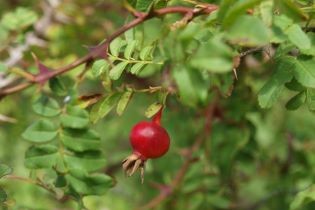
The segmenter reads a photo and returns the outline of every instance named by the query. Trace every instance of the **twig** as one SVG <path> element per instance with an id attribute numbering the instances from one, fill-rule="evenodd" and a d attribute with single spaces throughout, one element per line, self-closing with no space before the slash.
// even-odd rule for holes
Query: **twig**
<path id="1" fill-rule="evenodd" d="M 193 155 L 200 147 L 206 139 L 211 133 L 213 117 L 216 104 L 216 99 L 214 99 L 214 100 L 209 106 L 206 111 L 205 123 L 204 130 L 196 139 L 194 143 L 188 150 L 185 156 L 185 161 L 184 163 L 178 171 L 175 176 L 171 182 L 168 186 L 163 188 L 157 196 L 152 199 L 146 204 L 139 208 L 137 209 L 140 210 L 151 209 L 157 206 L 175 192 L 180 186 L 183 181 L 184 178 L 186 173 L 193 162 Z"/>
<path id="2" fill-rule="evenodd" d="M 17 123 L 16 122 L 18 121 L 15 119 L 10 117 L 0 114 L 0 122 Z"/>
<path id="3" fill-rule="evenodd" d="M 70 64 L 60 68 L 54 71 L 52 71 L 46 74 L 39 74 L 32 83 L 27 82 L 19 84 L 13 87 L 5 87 L 2 89 L 0 89 L 0 98 L 4 97 L 11 94 L 21 91 L 29 87 L 34 84 L 41 83 L 69 71 L 82 64 L 87 63 L 99 58 L 108 58 L 108 49 L 111 42 L 118 37 L 130 29 L 146 21 L 155 17 L 163 16 L 169 14 L 177 13 L 184 14 L 192 14 L 192 18 L 201 15 L 205 14 L 209 14 L 218 9 L 216 5 L 209 4 L 208 7 L 204 8 L 201 10 L 196 10 L 193 8 L 178 6 L 168 7 L 156 10 L 153 10 L 148 13 L 144 13 L 125 25 L 120 28 L 110 36 L 106 40 L 106 41 L 92 49 L 88 54 L 82 57 Z"/>
<path id="4" fill-rule="evenodd" d="M 6 96 L 12 94 L 23 90 L 31 86 L 33 84 L 28 82 L 26 83 L 21 83 L 15 86 L 11 87 L 4 88 L 4 89 L 0 91 L 0 99 L 1 99 Z"/>
<path id="5" fill-rule="evenodd" d="M 209 14 L 219 8 L 215 5 L 209 4 L 209 6 L 201 10 L 196 10 L 193 8 L 179 6 L 169 7 L 151 11 L 149 13 L 145 13 L 120 28 L 110 36 L 106 40 L 106 41 L 93 49 L 86 55 L 70 64 L 60 68 L 54 71 L 52 71 L 46 74 L 40 74 L 35 78 L 34 82 L 30 83 L 28 82 L 19 84 L 13 87 L 6 87 L 0 90 L 0 98 L 4 97 L 11 94 L 21 91 L 29 87 L 33 84 L 39 83 L 45 81 L 69 71 L 80 65 L 94 60 L 100 57 L 107 58 L 108 54 L 108 49 L 111 42 L 118 37 L 130 29 L 152 18 L 174 13 L 187 14 L 192 13 L 194 17 L 204 14 Z"/>
<path id="6" fill-rule="evenodd" d="M 43 183 L 39 180 L 35 180 L 24 177 L 13 175 L 8 175 L 3 177 L 6 179 L 11 180 L 23 181 L 21 182 L 23 182 L 36 185 L 54 194 L 55 194 L 57 193 L 48 186 Z"/>
<path id="7" fill-rule="evenodd" d="M 249 54 L 255 53 L 256 52 L 263 51 L 264 50 L 266 46 L 264 46 L 260 47 L 252 48 L 250 49 L 240 53 L 239 56 L 239 57 L 243 57 Z"/>

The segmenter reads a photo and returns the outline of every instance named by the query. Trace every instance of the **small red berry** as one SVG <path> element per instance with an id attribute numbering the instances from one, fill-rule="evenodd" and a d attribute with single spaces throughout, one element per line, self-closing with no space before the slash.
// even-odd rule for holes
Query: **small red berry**
<path id="1" fill-rule="evenodd" d="M 143 181 L 145 162 L 147 159 L 158 158 L 164 155 L 168 151 L 170 143 L 170 138 L 167 132 L 160 124 L 162 109 L 160 109 L 158 113 L 154 116 L 151 122 L 146 121 L 142 121 L 136 124 L 132 129 L 130 135 L 130 142 L 133 149 L 133 154 L 127 157 L 123 162 L 123 168 L 127 174 L 127 175 L 131 176 L 137 169 L 140 169 L 142 180 Z"/>
<path id="2" fill-rule="evenodd" d="M 170 140 L 169 136 L 166 130 L 162 127 L 153 122 L 148 122 L 144 121 L 136 124 L 132 129 L 130 136 L 130 140 L 134 153 L 138 153 L 141 157 L 141 159 L 145 160 L 149 158 L 157 158 L 162 156 L 167 152 L 169 148 Z"/>

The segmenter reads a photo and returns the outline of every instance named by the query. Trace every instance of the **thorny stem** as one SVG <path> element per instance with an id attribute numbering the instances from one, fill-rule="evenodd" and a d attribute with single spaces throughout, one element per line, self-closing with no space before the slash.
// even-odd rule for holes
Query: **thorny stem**
<path id="1" fill-rule="evenodd" d="M 201 15 L 205 15 L 209 14 L 218 9 L 218 6 L 211 4 L 210 3 L 207 7 L 197 10 L 194 8 L 185 7 L 181 6 L 173 6 L 151 11 L 147 13 L 140 13 L 136 16 L 137 18 L 128 23 L 124 25 L 106 39 L 106 41 L 92 49 L 88 54 L 82 57 L 70 64 L 60 68 L 56 70 L 42 75 L 40 74 L 35 77 L 34 81 L 30 82 L 29 81 L 18 84 L 14 86 L 10 85 L 0 90 L 0 99 L 6 96 L 23 90 L 29 87 L 34 84 L 42 83 L 50 79 L 60 75 L 69 71 L 80 65 L 87 63 L 99 58 L 108 58 L 108 49 L 111 42 L 125 32 L 150 19 L 157 17 L 163 16 L 168 14 L 179 13 L 184 15 L 191 14 L 191 18 Z"/>
<path id="2" fill-rule="evenodd" d="M 208 107 L 206 111 L 205 118 L 204 132 L 201 132 L 201 133 L 196 139 L 193 145 L 189 148 L 187 153 L 185 157 L 185 161 L 181 167 L 178 171 L 175 176 L 171 182 L 168 186 L 168 190 L 161 190 L 159 194 L 148 202 L 148 203 L 137 209 L 139 210 L 143 210 L 155 208 L 157 206 L 162 202 L 168 198 L 178 189 L 183 181 L 184 178 L 186 173 L 193 162 L 194 162 L 193 155 L 201 146 L 204 142 L 208 136 L 210 136 L 212 128 L 213 118 L 214 113 L 217 101 L 216 97 L 211 104 Z"/>

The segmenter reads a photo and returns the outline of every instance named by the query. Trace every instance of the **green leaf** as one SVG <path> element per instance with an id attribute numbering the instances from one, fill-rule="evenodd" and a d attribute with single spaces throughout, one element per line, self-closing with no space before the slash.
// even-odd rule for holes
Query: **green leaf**
<path id="1" fill-rule="evenodd" d="M 110 95 L 103 99 L 99 101 L 93 106 L 90 114 L 90 118 L 93 123 L 95 123 L 100 119 L 104 117 L 112 110 L 119 100 L 120 94 L 112 94 L 114 95 Z"/>
<path id="2" fill-rule="evenodd" d="M 137 63 L 133 65 L 130 70 L 131 73 L 137 75 L 139 74 L 141 70 L 146 64 L 147 63 Z"/>
<path id="3" fill-rule="evenodd" d="M 275 26 L 279 27 L 279 28 L 283 30 L 281 31 L 284 31 L 292 25 L 293 25 L 294 21 L 293 23 L 293 20 L 288 17 L 284 15 L 280 15 L 278 16 L 274 16 L 274 22 Z"/>
<path id="4" fill-rule="evenodd" d="M 273 8 L 274 4 L 273 0 L 266 0 L 264 1 L 260 4 L 259 9 L 261 16 L 261 18 L 266 26 L 270 26 L 272 25 L 273 15 Z"/>
<path id="5" fill-rule="evenodd" d="M 52 140 L 56 137 L 57 133 L 57 128 L 54 123 L 48 120 L 46 120 L 42 119 L 32 124 L 22 133 L 22 137 L 27 140 L 34 143 L 43 143 L 48 142 Z"/>
<path id="6" fill-rule="evenodd" d="M 204 57 L 202 58 L 195 58 L 192 60 L 191 61 L 191 66 L 203 70 L 203 69 L 213 73 L 222 73 L 231 72 L 233 67 L 232 64 L 232 60 L 229 60 L 225 58 L 219 58 L 221 57 L 213 58 L 208 58 Z"/>
<path id="7" fill-rule="evenodd" d="M 152 104 L 146 109 L 145 114 L 146 117 L 149 118 L 153 117 L 163 106 L 161 103 L 156 102 Z"/>
<path id="8" fill-rule="evenodd" d="M 289 40 L 296 46 L 300 49 L 302 50 L 311 48 L 311 42 L 307 35 L 306 34 L 301 28 L 298 24 L 294 24 L 290 26 L 285 30 L 287 31 L 285 31 L 288 36 Z"/>
<path id="9" fill-rule="evenodd" d="M 134 52 L 135 49 L 138 42 L 135 40 L 133 40 L 128 43 L 126 48 L 124 52 L 124 57 L 129 60 Z"/>
<path id="10" fill-rule="evenodd" d="M 92 73 L 94 77 L 98 77 L 103 74 L 109 70 L 109 64 L 106 60 L 102 59 L 103 60 L 98 60 L 93 63 L 92 68 Z"/>
<path id="11" fill-rule="evenodd" d="M 170 1 L 168 0 L 155 0 L 154 9 L 160 9 L 166 7 L 168 2 Z"/>
<path id="12" fill-rule="evenodd" d="M 137 77 L 142 78 L 146 78 L 151 77 L 157 73 L 161 70 L 161 67 L 158 65 L 145 65 L 143 68 L 142 70 L 142 68 L 136 72 Z"/>
<path id="13" fill-rule="evenodd" d="M 202 44 L 197 51 L 192 57 L 190 61 L 190 65 L 195 68 L 202 70 L 208 70 L 209 72 L 218 73 L 225 73 L 231 71 L 232 71 L 233 65 L 233 57 L 232 50 L 222 41 L 221 37 L 214 37 L 209 41 L 205 43 Z"/>
<path id="14" fill-rule="evenodd" d="M 121 47 L 123 47 L 126 43 L 125 41 L 118 37 L 119 38 L 114 39 L 111 43 L 109 49 L 110 47 L 110 53 L 114 56 L 118 57 L 119 55 L 119 54 Z"/>
<path id="15" fill-rule="evenodd" d="M 4 164 L 0 164 L 0 179 L 5 176 L 11 174 L 13 170 L 12 169 L 12 168 Z"/>
<path id="16" fill-rule="evenodd" d="M 230 8 L 226 13 L 222 23 L 225 28 L 226 28 L 233 24 L 236 19 L 241 15 L 245 13 L 247 9 L 252 8 L 257 5 L 261 3 L 264 0 L 246 0 L 244 1 L 239 1 L 232 6 Z"/>
<path id="17" fill-rule="evenodd" d="M 307 15 L 291 0 L 283 0 L 279 1 L 275 1 L 276 5 L 276 8 L 274 9 L 278 9 L 280 13 L 284 14 L 295 20 L 307 19 Z"/>
<path id="18" fill-rule="evenodd" d="M 293 75 L 291 71 L 293 65 L 284 58 L 280 58 L 280 59 L 276 61 L 275 68 L 275 72 L 267 82 L 262 88 L 259 93 L 258 97 L 259 105 L 263 108 L 270 108 L 277 100 L 282 92 L 285 83 L 290 81 L 293 77 Z"/>
<path id="19" fill-rule="evenodd" d="M 82 152 L 92 150 L 99 150 L 101 146 L 100 139 L 99 135 L 94 131 L 92 130 L 64 129 L 61 134 L 61 139 L 65 147 L 76 152 Z"/>
<path id="20" fill-rule="evenodd" d="M 259 46 L 267 44 L 269 41 L 269 33 L 268 29 L 260 19 L 256 17 L 245 15 L 243 15 L 236 19 L 232 25 L 231 25 L 227 31 L 226 35 L 230 42 L 239 44 L 239 45 L 252 47 L 253 46 Z"/>
<path id="21" fill-rule="evenodd" d="M 306 95 L 305 91 L 299 93 L 293 97 L 287 102 L 286 107 L 289 110 L 295 110 L 299 108 L 299 107 L 305 103 L 306 99 Z"/>
<path id="22" fill-rule="evenodd" d="M 3 16 L 1 22 L 1 24 L 5 27 L 10 30 L 19 30 L 29 26 L 36 22 L 36 21 L 38 18 L 38 16 L 32 11 L 26 8 L 19 7 L 13 12 L 8 13 Z"/>
<path id="23" fill-rule="evenodd" d="M 297 58 L 287 56 L 288 61 L 292 64 L 294 75 L 297 81 L 304 86 L 308 87 L 315 88 L 315 70 L 314 72 L 315 65 L 315 61 L 313 58 L 307 57 L 300 57 L 296 59 Z"/>
<path id="24" fill-rule="evenodd" d="M 111 69 L 109 73 L 109 77 L 113 80 L 115 80 L 119 79 L 122 73 L 125 69 L 128 64 L 128 61 L 123 61 L 119 63 Z"/>
<path id="25" fill-rule="evenodd" d="M 49 86 L 52 92 L 59 96 L 63 96 L 67 95 L 67 90 L 65 86 L 61 80 L 55 77 L 55 78 L 50 79 L 49 82 Z"/>
<path id="26" fill-rule="evenodd" d="M 199 103 L 205 103 L 208 96 L 208 90 L 209 86 L 208 82 L 209 81 L 204 79 L 200 72 L 195 69 L 188 68 L 184 64 L 173 69 L 172 73 L 176 83 L 179 89 L 180 98 L 183 103 L 190 106 L 194 106 L 198 104 Z"/>
<path id="27" fill-rule="evenodd" d="M 312 202 L 310 201 L 315 201 L 315 185 L 313 185 L 309 187 L 302 191 L 299 191 L 291 201 L 290 208 L 290 210 L 295 210 L 306 209 L 308 208 L 303 208 L 305 204 Z"/>
<path id="28" fill-rule="evenodd" d="M 137 0 L 136 6 L 136 10 L 144 12 L 149 10 L 155 1 L 156 0 Z"/>
<path id="29" fill-rule="evenodd" d="M 63 127 L 79 129 L 85 128 L 88 126 L 89 122 L 89 115 L 87 111 L 77 106 L 67 106 L 66 113 L 62 115 L 61 114 L 60 120 L 61 118 L 61 123 Z"/>
<path id="30" fill-rule="evenodd" d="M 57 153 L 59 149 L 55 146 L 51 145 L 39 145 L 37 146 L 33 146 L 29 148 L 26 152 L 25 157 L 25 166 L 28 168 L 32 169 L 49 168 L 53 167 L 56 163 L 58 155 Z"/>
<path id="31" fill-rule="evenodd" d="M 307 104 L 310 111 L 315 111 L 315 90 L 311 88 L 309 88 L 306 90 Z"/>
<path id="32" fill-rule="evenodd" d="M 290 82 L 285 84 L 286 88 L 290 89 L 289 90 L 301 92 L 301 91 L 305 91 L 307 89 L 299 83 L 294 77 Z"/>
<path id="33" fill-rule="evenodd" d="M 222 21 L 226 15 L 230 8 L 232 8 L 236 2 L 234 1 L 236 0 L 222 0 L 221 2 L 220 0 L 220 5 L 218 13 L 218 19 L 221 23 Z"/>
<path id="34" fill-rule="evenodd" d="M 152 52 L 154 48 L 154 46 L 147 46 L 143 48 L 142 48 L 140 52 L 140 56 L 139 54 L 141 60 L 145 60 L 151 58 Z"/>
<path id="35" fill-rule="evenodd" d="M 117 105 L 116 111 L 118 115 L 122 115 L 127 106 L 131 99 L 133 94 L 133 90 L 131 89 L 126 89 L 128 90 L 124 92 L 122 96 L 121 96 Z"/>
<path id="36" fill-rule="evenodd" d="M 6 201 L 8 197 L 6 192 L 0 187 L 0 207 L 2 207 L 2 203 Z"/>
<path id="37" fill-rule="evenodd" d="M 58 102 L 53 99 L 43 95 L 37 99 L 32 105 L 34 112 L 38 114 L 47 117 L 51 117 L 56 116 L 61 112 Z"/>
<path id="38" fill-rule="evenodd" d="M 106 161 L 105 159 L 100 157 L 101 156 L 91 156 L 93 157 L 87 156 L 75 156 L 65 155 L 64 158 L 68 168 L 71 169 L 80 169 L 89 172 L 95 171 L 105 167 Z M 94 150 L 93 153 L 95 153 Z"/>
<path id="39" fill-rule="evenodd" d="M 302 49 L 300 48 L 303 54 L 315 56 L 315 33 L 311 32 L 309 33 L 307 33 L 307 35 L 311 43 L 311 47 L 308 49 Z"/>
<path id="40" fill-rule="evenodd" d="M 66 178 L 69 183 L 75 192 L 76 192 L 82 195 L 101 195 L 108 191 L 108 189 L 114 186 L 114 182 L 113 182 L 112 178 L 104 174 L 97 174 L 89 175 L 84 172 L 80 170 L 74 169 L 75 170 L 70 170 L 70 171 L 69 175 L 66 175 Z"/>
<path id="41" fill-rule="evenodd" d="M 193 39 L 202 31 L 203 25 L 199 23 L 193 22 L 189 22 L 180 32 L 178 35 L 178 37 L 181 41 L 189 43 L 192 39 Z"/>

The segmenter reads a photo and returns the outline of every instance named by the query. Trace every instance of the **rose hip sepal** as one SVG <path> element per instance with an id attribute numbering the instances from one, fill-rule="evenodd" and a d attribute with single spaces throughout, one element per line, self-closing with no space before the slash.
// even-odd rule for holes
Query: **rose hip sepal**
<path id="1" fill-rule="evenodd" d="M 157 114 L 153 117 L 152 121 L 142 121 L 136 124 L 132 129 L 130 133 L 130 142 L 134 152 L 123 161 L 123 169 L 128 176 L 133 175 L 139 168 L 142 182 L 143 184 L 144 176 L 145 163 L 147 159 L 151 159 L 158 158 L 164 155 L 168 151 L 170 143 L 170 138 L 166 130 L 162 127 L 160 123 L 162 112 L 162 107 Z"/>

